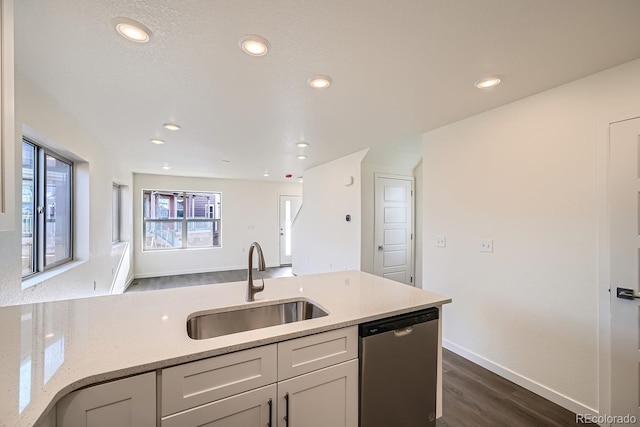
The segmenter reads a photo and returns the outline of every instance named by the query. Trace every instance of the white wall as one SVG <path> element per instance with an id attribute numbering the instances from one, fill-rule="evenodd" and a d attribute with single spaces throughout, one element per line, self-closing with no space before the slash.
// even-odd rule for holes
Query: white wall
<path id="1" fill-rule="evenodd" d="M 134 210 L 134 250 L 135 276 L 140 278 L 200 272 L 246 269 L 249 245 L 254 241 L 259 242 L 263 250 L 267 266 L 279 266 L 279 195 L 301 195 L 302 185 L 297 183 L 280 183 L 261 181 L 179 177 L 156 175 L 134 174 L 133 204 Z M 221 192 L 221 248 L 208 248 L 143 251 L 142 200 L 142 191 L 146 189 L 153 190 L 198 191 Z"/>
<path id="2" fill-rule="evenodd" d="M 83 161 L 78 163 L 76 170 L 77 185 L 81 188 L 76 195 L 74 214 L 79 225 L 75 230 L 76 262 L 72 268 L 62 267 L 56 271 L 68 270 L 45 280 L 32 280 L 37 285 L 22 289 L 21 270 L 21 222 L 20 213 L 16 215 L 16 231 L 0 233 L 0 257 L 2 265 L 0 276 L 0 305 L 7 305 L 93 296 L 108 294 L 111 288 L 115 270 L 120 262 L 118 250 L 112 254 L 111 233 L 111 202 L 112 182 L 117 181 L 124 185 L 132 184 L 132 174 L 125 166 L 111 155 L 96 139 L 89 135 L 48 96 L 16 71 L 15 91 L 16 123 L 15 162 L 16 184 L 11 196 L 16 198 L 16 206 L 21 206 L 21 144 L 22 130 L 24 125 L 44 143 Z M 124 233 L 130 232 L 131 223 L 127 219 L 123 225 Z"/>
<path id="3" fill-rule="evenodd" d="M 424 288 L 452 297 L 454 303 L 445 308 L 443 327 L 445 345 L 542 393 L 576 412 L 589 408 L 598 409 L 598 321 L 596 160 L 597 128 L 613 114 L 637 108 L 640 97 L 640 59 L 632 62 L 424 134 L 423 138 L 424 228 Z M 494 239 L 494 253 L 479 253 L 479 241 L 483 238 Z M 437 235 L 446 235 L 447 248 L 436 248 L 433 241 Z"/>
<path id="4" fill-rule="evenodd" d="M 361 163 L 368 150 L 363 150 L 304 171 L 304 186 L 303 205 L 293 226 L 294 233 L 292 243 L 293 251 L 292 264 L 294 274 L 299 275 L 346 270 L 360 270 L 361 256 Z M 351 214 L 351 222 L 345 220 L 347 214 Z M 346 185 L 352 177 L 353 181 L 352 185 Z"/>

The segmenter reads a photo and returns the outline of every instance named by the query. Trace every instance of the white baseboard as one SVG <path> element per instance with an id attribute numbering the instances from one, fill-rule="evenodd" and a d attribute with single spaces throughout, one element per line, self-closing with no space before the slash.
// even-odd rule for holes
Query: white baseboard
<path id="1" fill-rule="evenodd" d="M 443 347 L 477 364 L 502 377 L 570 411 L 577 414 L 586 414 L 597 415 L 598 411 L 572 399 L 545 386 L 504 367 L 485 358 L 475 353 L 457 345 L 445 339 L 442 340 Z"/>

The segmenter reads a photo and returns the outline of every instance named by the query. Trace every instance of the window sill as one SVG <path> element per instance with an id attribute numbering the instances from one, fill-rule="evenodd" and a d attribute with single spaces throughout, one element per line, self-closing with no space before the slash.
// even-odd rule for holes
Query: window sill
<path id="1" fill-rule="evenodd" d="M 51 270 L 46 271 L 35 275 L 23 280 L 22 283 L 22 290 L 32 287 L 45 281 L 53 278 L 59 275 L 67 272 L 77 267 L 86 262 L 85 260 L 75 260 L 64 264 Z"/>
<path id="2" fill-rule="evenodd" d="M 127 246 L 129 242 L 127 241 L 118 241 L 116 242 L 112 242 L 112 250 L 117 250 L 121 248 L 123 248 Z"/>

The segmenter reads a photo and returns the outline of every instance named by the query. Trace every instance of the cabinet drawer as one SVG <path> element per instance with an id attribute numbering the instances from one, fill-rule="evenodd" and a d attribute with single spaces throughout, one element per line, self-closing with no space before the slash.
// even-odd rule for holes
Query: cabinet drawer
<path id="1" fill-rule="evenodd" d="M 358 358 L 358 333 L 357 326 L 345 328 L 278 343 L 278 380 L 283 380 L 353 359 Z"/>
<path id="2" fill-rule="evenodd" d="M 185 364 L 162 370 L 162 417 L 233 395 L 276 382 L 277 356 L 277 345 L 273 344 L 268 346 L 254 348 Z"/>
<path id="3" fill-rule="evenodd" d="M 276 412 L 276 384 L 267 386 L 220 400 L 163 418 L 161 422 L 161 427 L 181 427 L 218 426 L 261 427 L 273 425 Z"/>

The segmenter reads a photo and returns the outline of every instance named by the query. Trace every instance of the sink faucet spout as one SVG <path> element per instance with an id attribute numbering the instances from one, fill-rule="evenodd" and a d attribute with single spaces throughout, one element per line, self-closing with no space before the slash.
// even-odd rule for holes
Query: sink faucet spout
<path id="1" fill-rule="evenodd" d="M 254 247 L 257 251 L 258 257 L 258 271 L 264 271 L 266 267 L 264 258 L 263 253 L 261 247 L 257 242 L 252 242 L 249 248 L 248 261 L 248 279 L 246 299 L 247 302 L 252 302 L 255 298 L 255 294 L 264 290 L 264 279 L 261 279 L 263 284 L 259 285 L 254 285 L 252 272 L 253 268 L 253 253 Z"/>

